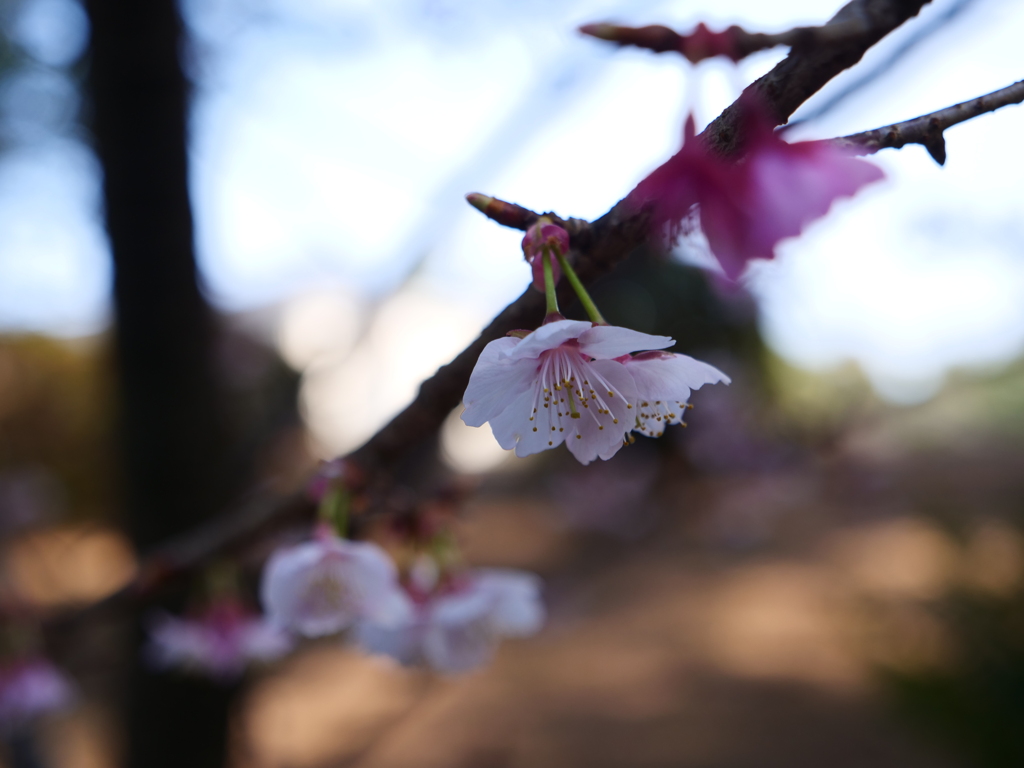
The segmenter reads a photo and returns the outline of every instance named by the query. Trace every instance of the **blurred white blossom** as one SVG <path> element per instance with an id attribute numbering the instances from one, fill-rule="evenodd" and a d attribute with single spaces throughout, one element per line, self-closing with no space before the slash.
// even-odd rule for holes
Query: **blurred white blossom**
<path id="1" fill-rule="evenodd" d="M 427 595 L 415 595 L 416 610 L 411 620 L 398 627 L 386 627 L 373 622 L 363 622 L 357 629 L 358 642 L 367 651 L 390 656 L 405 664 L 425 663 L 443 674 L 465 672 L 487 663 L 493 655 L 501 637 L 524 637 L 536 633 L 544 623 L 545 611 L 540 597 L 541 583 L 536 575 L 511 569 L 478 569 L 464 573 Z"/>
<path id="2" fill-rule="evenodd" d="M 277 624 L 309 637 L 323 636 L 344 630 L 360 621 L 367 620 L 386 626 L 395 626 L 407 621 L 412 612 L 412 605 L 398 584 L 396 568 L 388 555 L 378 546 L 372 543 L 343 540 L 330 533 L 320 532 L 314 540 L 279 550 L 272 555 L 263 572 L 261 598 L 269 619 Z"/>

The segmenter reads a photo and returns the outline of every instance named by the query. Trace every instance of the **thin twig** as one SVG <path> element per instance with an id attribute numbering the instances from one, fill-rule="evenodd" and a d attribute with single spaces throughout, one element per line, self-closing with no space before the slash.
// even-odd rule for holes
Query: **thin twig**
<path id="1" fill-rule="evenodd" d="M 943 165 L 947 157 L 943 132 L 954 125 L 1009 105 L 1024 102 L 1024 79 L 1009 86 L 982 96 L 909 120 L 884 127 L 855 134 L 833 140 L 836 145 L 860 155 L 871 154 L 885 148 L 901 148 L 908 144 L 915 143 L 924 146 L 938 164 Z"/>
<path id="2" fill-rule="evenodd" d="M 607 23 L 587 24 L 578 28 L 581 33 L 622 46 L 635 46 L 659 53 L 674 52 L 682 55 L 693 64 L 720 55 L 737 62 L 755 52 L 781 46 L 800 48 L 818 45 L 829 45 L 862 35 L 868 30 L 864 18 L 855 18 L 847 21 L 814 27 L 798 27 L 777 34 L 751 33 L 734 24 L 721 32 L 713 32 L 703 23 L 698 24 L 692 33 L 684 35 L 662 25 L 652 25 L 641 27 L 628 27 Z"/>
<path id="3" fill-rule="evenodd" d="M 940 32 L 967 10 L 976 0 L 957 0 L 938 13 L 931 15 L 926 23 L 918 24 L 896 44 L 887 48 L 887 55 L 880 59 L 876 56 L 870 69 L 859 68 L 856 77 L 847 79 L 839 90 L 815 102 L 813 106 L 801 111 L 798 119 L 788 123 L 789 128 L 818 119 L 830 112 L 845 101 L 892 71 L 896 65 L 917 48 Z"/>

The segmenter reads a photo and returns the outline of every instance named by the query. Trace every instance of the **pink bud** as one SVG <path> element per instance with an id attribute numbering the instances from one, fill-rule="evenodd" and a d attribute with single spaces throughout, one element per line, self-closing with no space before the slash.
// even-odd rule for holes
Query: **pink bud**
<path id="1" fill-rule="evenodd" d="M 562 273 L 556 255 L 564 255 L 569 252 L 570 242 L 569 234 L 565 229 L 546 220 L 542 219 L 528 228 L 521 244 L 526 259 L 532 266 L 534 288 L 541 292 L 545 291 L 542 253 L 546 244 L 551 258 L 554 281 L 556 286 Z"/>

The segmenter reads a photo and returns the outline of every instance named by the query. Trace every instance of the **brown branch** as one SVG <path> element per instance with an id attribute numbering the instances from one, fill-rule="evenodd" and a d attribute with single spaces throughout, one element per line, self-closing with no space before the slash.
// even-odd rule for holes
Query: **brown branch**
<path id="1" fill-rule="evenodd" d="M 860 17 L 816 27 L 798 27 L 777 34 L 751 33 L 734 24 L 721 32 L 713 32 L 701 22 L 691 34 L 683 35 L 663 25 L 652 25 L 641 27 L 627 27 L 607 23 L 587 24 L 578 28 L 581 33 L 622 46 L 635 46 L 659 53 L 672 52 L 680 53 L 693 64 L 720 55 L 737 62 L 755 52 L 781 46 L 800 48 L 832 44 L 862 35 L 869 30 L 866 19 Z"/>
<path id="2" fill-rule="evenodd" d="M 709 147 L 723 155 L 730 156 L 742 151 L 742 127 L 750 102 L 758 102 L 768 109 L 778 125 L 785 124 L 796 109 L 840 72 L 856 64 L 867 50 L 890 32 L 918 13 L 929 0 L 852 0 L 838 12 L 826 26 L 841 24 L 857 19 L 864 20 L 866 32 L 835 44 L 811 49 L 793 49 L 786 58 L 765 75 L 746 88 L 741 96 L 705 129 L 703 136 Z"/>
<path id="3" fill-rule="evenodd" d="M 949 127 L 1005 106 L 1024 102 L 1024 79 L 1000 90 L 912 119 L 880 128 L 846 136 L 833 140 L 836 145 L 859 155 L 872 154 L 884 148 L 901 148 L 908 144 L 915 143 L 924 146 L 939 165 L 943 165 L 946 159 L 944 132 Z"/>

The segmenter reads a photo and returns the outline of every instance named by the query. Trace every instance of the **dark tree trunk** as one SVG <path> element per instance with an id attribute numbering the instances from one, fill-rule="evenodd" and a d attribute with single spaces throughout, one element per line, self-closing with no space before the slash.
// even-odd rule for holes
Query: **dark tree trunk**
<path id="1" fill-rule="evenodd" d="M 142 553 L 169 537 L 195 526 L 225 502 L 228 490 L 224 482 L 225 433 L 214 366 L 214 327 L 212 313 L 198 288 L 187 175 L 187 88 L 179 57 L 184 32 L 174 0 L 86 0 L 92 31 L 90 82 L 93 132 L 103 169 L 107 224 L 115 266 L 116 338 L 120 388 L 127 526 Z M 224 761 L 228 693 L 213 686 L 147 672 L 137 652 L 128 688 L 128 766 L 140 768 L 220 768 Z M 134 617 L 136 651 L 143 639 L 140 616 Z"/>

